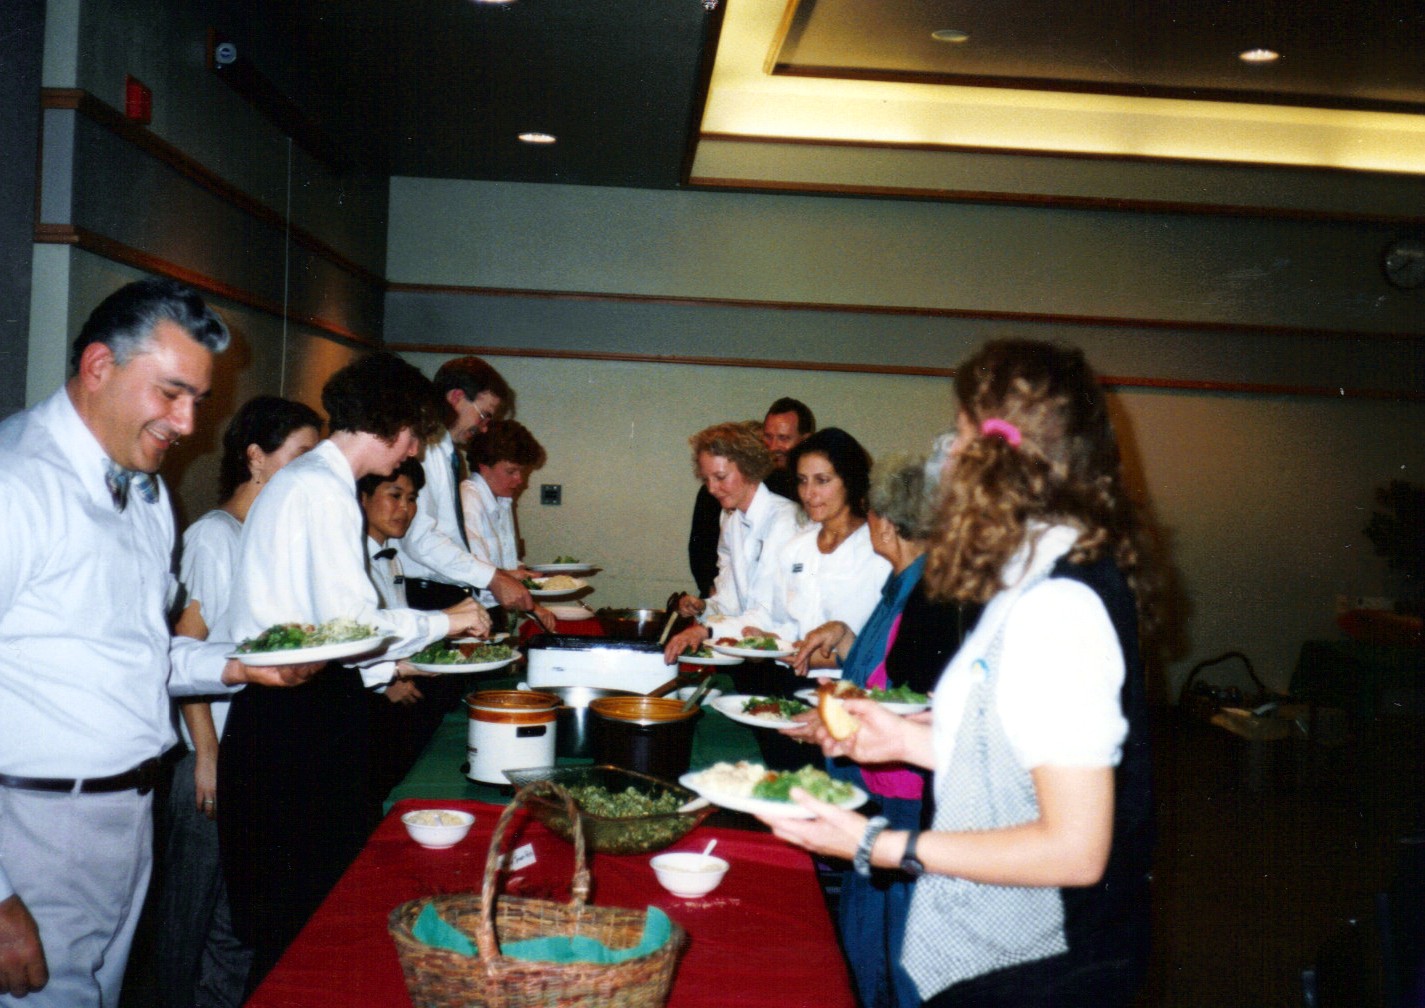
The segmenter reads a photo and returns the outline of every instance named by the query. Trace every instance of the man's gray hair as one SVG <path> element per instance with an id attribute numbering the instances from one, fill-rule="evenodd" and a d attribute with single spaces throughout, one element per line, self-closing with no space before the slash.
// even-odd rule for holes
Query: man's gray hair
<path id="1" fill-rule="evenodd" d="M 214 354 L 225 350 L 231 340 L 227 326 L 195 290 L 177 281 L 163 278 L 149 278 L 128 284 L 111 294 L 94 309 L 71 347 L 70 374 L 77 373 L 84 350 L 92 344 L 99 343 L 109 347 L 117 363 L 123 364 L 146 349 L 152 341 L 154 328 L 159 322 L 169 321 L 179 326 L 194 340 Z"/>

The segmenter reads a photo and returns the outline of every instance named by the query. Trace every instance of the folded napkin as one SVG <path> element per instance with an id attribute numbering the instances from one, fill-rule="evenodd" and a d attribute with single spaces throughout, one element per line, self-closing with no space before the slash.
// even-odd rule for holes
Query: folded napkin
<path id="1" fill-rule="evenodd" d="M 627 949 L 611 949 L 595 939 L 585 936 L 551 936 L 501 944 L 501 954 L 521 960 L 562 963 L 585 962 L 604 964 L 614 964 L 649 954 L 661 948 L 671 937 L 671 921 L 661 909 L 650 905 L 646 910 L 643 933 L 638 944 Z M 424 944 L 469 956 L 478 956 L 478 949 L 468 936 L 441 917 L 433 904 L 427 904 L 412 928 L 413 937 Z"/>

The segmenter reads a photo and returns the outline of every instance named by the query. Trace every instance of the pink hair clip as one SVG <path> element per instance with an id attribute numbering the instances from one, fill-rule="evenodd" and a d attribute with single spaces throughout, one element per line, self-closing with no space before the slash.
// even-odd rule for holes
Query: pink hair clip
<path id="1" fill-rule="evenodd" d="M 1005 420 L 996 418 L 992 418 L 982 421 L 980 428 L 981 434 L 985 436 L 997 435 L 1001 437 L 1013 447 L 1017 447 L 1021 444 L 1022 438 L 1020 430 L 1013 424 Z"/>

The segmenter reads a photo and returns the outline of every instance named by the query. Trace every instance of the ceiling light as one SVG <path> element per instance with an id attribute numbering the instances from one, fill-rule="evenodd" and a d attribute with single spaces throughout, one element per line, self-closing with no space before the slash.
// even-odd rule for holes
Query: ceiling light
<path id="1" fill-rule="evenodd" d="M 1253 48 L 1242 51 L 1238 56 L 1241 61 L 1251 64 L 1262 64 L 1274 62 L 1280 58 L 1280 54 L 1273 50 L 1265 48 Z"/>
<path id="2" fill-rule="evenodd" d="M 558 140 L 555 136 L 551 134 L 540 132 L 523 132 L 518 135 L 518 139 L 522 142 L 529 144 L 553 144 Z"/>
<path id="3" fill-rule="evenodd" d="M 962 43 L 968 40 L 970 36 L 967 32 L 961 30 L 950 28 L 935 30 L 932 34 L 932 38 L 937 41 L 951 43 Z"/>

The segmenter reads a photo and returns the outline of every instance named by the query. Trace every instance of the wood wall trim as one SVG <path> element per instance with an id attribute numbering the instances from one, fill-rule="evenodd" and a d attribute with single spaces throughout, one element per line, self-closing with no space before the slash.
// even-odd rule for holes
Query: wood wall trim
<path id="1" fill-rule="evenodd" d="M 1425 332 L 1405 333 L 1336 329 L 1307 329 L 1293 326 L 1128 317 L 1119 317 L 915 306 L 783 301 L 622 293 L 558 291 L 392 282 L 387 285 L 388 293 L 430 294 L 464 296 L 528 298 L 532 299 L 644 303 L 690 306 L 944 318 L 955 318 L 1002 323 L 1037 324 L 1122 329 L 1177 330 L 1197 332 L 1269 336 L 1320 337 L 1389 341 L 1425 338 Z"/>
<path id="2" fill-rule="evenodd" d="M 44 88 L 41 94 L 42 108 L 73 110 L 148 154 L 215 196 L 263 223 L 280 230 L 287 230 L 292 240 L 333 265 L 379 291 L 384 291 L 385 279 L 341 253 L 309 231 L 292 223 L 282 214 L 246 193 L 143 126 L 131 122 L 115 109 L 83 89 Z"/>
<path id="3" fill-rule="evenodd" d="M 691 355 L 663 355 L 623 352 L 556 350 L 451 344 L 405 343 L 389 342 L 384 347 L 391 352 L 491 356 L 533 359 L 575 360 L 751 368 L 922 377 L 953 378 L 955 369 L 924 366 L 738 358 Z M 1214 394 L 1416 402 L 1425 402 L 1425 391 L 1349 388 L 1100 375 L 1099 382 L 1108 388 L 1198 392 Z"/>
<path id="4" fill-rule="evenodd" d="M 758 192 L 803 192 L 811 194 L 1020 205 L 1040 207 L 1255 218 L 1397 225 L 1404 227 L 1425 226 L 1425 214 L 1404 215 L 1278 207 L 1036 193 L 883 186 L 688 175 L 687 185 L 693 188 L 734 189 Z M 1225 161 L 1211 159 L 1191 160 L 1143 155 L 928 143 L 900 143 L 881 141 L 851 141 L 707 132 L 700 139 L 718 142 L 906 151 L 1107 162 L 1144 165 L 1256 171 L 1273 170 L 1348 177 L 1414 178 L 1411 173 L 1355 170 L 1337 167 Z"/>
<path id="5" fill-rule="evenodd" d="M 71 225 L 40 224 L 35 227 L 34 241 L 38 244 L 68 244 L 101 257 L 149 273 L 175 279 L 206 293 L 238 303 L 276 317 L 317 330 L 340 341 L 369 349 L 382 349 L 384 345 L 372 338 L 352 331 L 337 323 L 317 316 L 289 311 L 280 303 L 173 262 L 121 243 L 103 235 Z"/>

